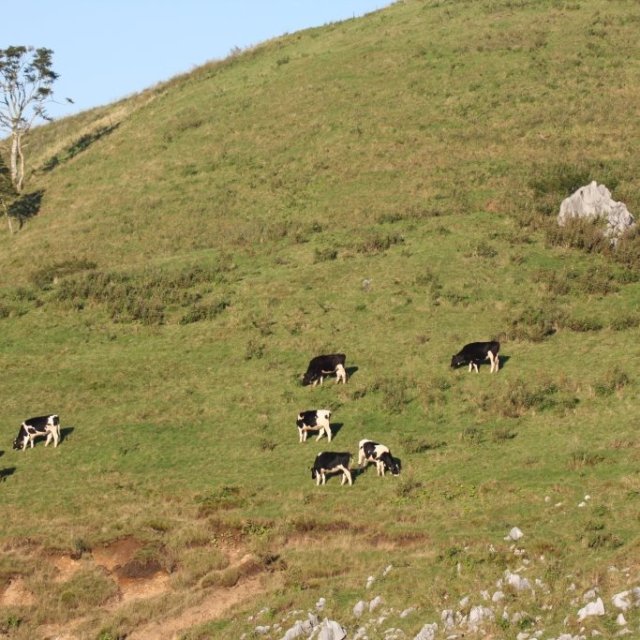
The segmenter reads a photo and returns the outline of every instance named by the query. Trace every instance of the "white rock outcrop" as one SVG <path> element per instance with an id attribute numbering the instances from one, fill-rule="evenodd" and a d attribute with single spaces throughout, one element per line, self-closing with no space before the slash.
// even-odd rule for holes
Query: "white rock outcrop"
<path id="1" fill-rule="evenodd" d="M 616 239 L 627 229 L 635 224 L 634 218 L 624 203 L 613 200 L 610 191 L 603 185 L 598 185 L 596 181 L 592 181 L 589 185 L 584 186 L 562 201 L 558 217 L 558 224 L 563 227 L 569 219 L 576 218 L 592 219 L 603 218 L 607 220 L 607 228 L 604 235 Z"/>
<path id="2" fill-rule="evenodd" d="M 346 630 L 336 621 L 325 618 L 320 625 L 320 631 L 318 636 L 318 640 L 344 640 L 347 635 Z"/>
<path id="3" fill-rule="evenodd" d="M 582 621 L 586 618 L 592 616 L 601 616 L 605 614 L 604 604 L 601 598 L 598 598 L 594 601 L 589 603 L 582 608 L 578 612 L 578 621 Z"/>

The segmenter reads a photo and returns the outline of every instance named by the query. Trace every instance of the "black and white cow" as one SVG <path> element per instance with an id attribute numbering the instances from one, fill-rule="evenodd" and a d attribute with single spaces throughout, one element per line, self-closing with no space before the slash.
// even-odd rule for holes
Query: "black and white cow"
<path id="1" fill-rule="evenodd" d="M 336 383 L 341 382 L 346 383 L 346 375 L 345 364 L 346 358 L 345 354 L 328 354 L 326 355 L 320 355 L 312 358 L 303 377 L 302 384 L 306 386 L 310 384 L 314 386 L 319 383 L 322 384 L 324 376 L 336 374 Z"/>
<path id="2" fill-rule="evenodd" d="M 473 367 L 478 374 L 478 365 L 488 359 L 492 362 L 490 372 L 498 372 L 499 368 L 499 358 L 498 354 L 500 347 L 500 343 L 496 341 L 489 341 L 487 342 L 476 342 L 467 344 L 456 354 L 452 356 L 451 367 L 455 368 L 468 363 L 470 372 Z"/>
<path id="3" fill-rule="evenodd" d="M 351 454 L 347 452 L 319 452 L 316 457 L 311 472 L 311 477 L 316 480 L 316 485 L 322 484 L 326 484 L 326 474 L 333 473 L 342 472 L 341 486 L 347 481 L 352 486 L 352 478 L 349 466 L 350 466 Z"/>
<path id="4" fill-rule="evenodd" d="M 307 438 L 307 433 L 311 431 L 319 431 L 316 441 L 320 439 L 325 433 L 330 443 L 332 436 L 330 424 L 331 410 L 321 409 L 323 410 L 309 410 L 303 411 L 298 414 L 296 422 L 299 432 L 299 442 L 304 442 Z"/>
<path id="5" fill-rule="evenodd" d="M 359 442 L 359 448 L 358 463 L 361 468 L 367 462 L 372 462 L 376 464 L 376 471 L 378 476 L 385 476 L 385 471 L 389 471 L 395 476 L 399 475 L 400 469 L 398 462 L 392 456 L 388 447 L 367 439 L 364 439 Z"/>
<path id="6" fill-rule="evenodd" d="M 60 439 L 60 425 L 59 416 L 55 414 L 30 418 L 26 420 L 21 424 L 19 432 L 13 443 L 13 449 L 19 450 L 20 449 L 25 450 L 29 443 L 32 449 L 34 446 L 34 440 L 38 437 L 46 437 L 45 447 L 53 440 L 55 448 L 57 447 Z"/>

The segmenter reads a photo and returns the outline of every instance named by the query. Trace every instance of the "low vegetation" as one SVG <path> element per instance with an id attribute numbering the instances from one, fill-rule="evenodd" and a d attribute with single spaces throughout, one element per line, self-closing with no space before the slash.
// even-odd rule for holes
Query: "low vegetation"
<path id="1" fill-rule="evenodd" d="M 640 212 L 640 173 L 629 106 L 637 103 L 639 7 L 632 0 L 579 2 L 556 0 L 405 0 L 372 15 L 283 37 L 207 65 L 128 99 L 33 131 L 26 191 L 42 195 L 19 231 L 0 235 L 0 348 L 3 415 L 0 445 L 0 636 L 18 640 L 67 632 L 87 640 L 150 637 L 172 619 L 185 639 L 234 638 L 253 633 L 259 610 L 272 623 L 327 598 L 325 614 L 356 631 L 353 610 L 368 576 L 395 567 L 375 588 L 389 606 L 418 612 L 391 622 L 409 638 L 467 595 L 475 598 L 524 558 L 549 589 L 544 600 L 506 592 L 509 607 L 526 611 L 520 621 L 495 622 L 487 633 L 505 639 L 543 625 L 547 638 L 580 629 L 575 617 L 583 594 L 596 587 L 604 599 L 635 585 L 640 488 L 636 421 L 639 235 L 633 230 L 613 248 L 595 225 L 555 226 L 555 209 L 572 188 L 596 178 L 636 215 Z M 372 468 L 354 475 L 353 487 L 341 487 L 336 477 L 316 488 L 309 469 L 319 450 L 352 451 L 364 437 L 385 443 L 403 463 L 400 477 L 377 478 Z M 62 418 L 62 444 L 16 452 L 10 448 L 22 419 L 54 411 Z M 499 339 L 502 369 L 496 374 L 449 369 L 450 358 L 468 341 Z M 299 380 L 312 355 L 345 351 L 349 383 L 302 388 Z M 299 443 L 294 417 L 310 408 L 330 408 L 336 439 Z M 618 613 L 607 603 L 606 615 L 580 624 L 610 636 Z M 514 525 L 524 531 L 527 556 L 517 556 L 503 539 Z M 131 584 L 150 585 L 148 598 L 129 600 Z M 634 608 L 624 615 L 636 631 L 640 620 Z M 121 568 L 102 558 L 110 550 Z"/>

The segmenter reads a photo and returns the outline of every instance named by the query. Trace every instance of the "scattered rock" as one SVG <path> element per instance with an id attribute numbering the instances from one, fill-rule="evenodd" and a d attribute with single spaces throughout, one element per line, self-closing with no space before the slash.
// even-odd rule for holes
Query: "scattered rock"
<path id="1" fill-rule="evenodd" d="M 346 631 L 338 622 L 325 618 L 320 626 L 320 631 L 318 636 L 318 640 L 344 640 L 347 635 Z"/>
<path id="2" fill-rule="evenodd" d="M 508 540 L 516 541 L 522 538 L 524 534 L 523 533 L 518 527 L 513 527 L 510 531 L 508 535 L 503 539 Z"/>
<path id="3" fill-rule="evenodd" d="M 376 596 L 369 604 L 369 611 L 372 612 L 381 604 L 382 604 L 383 600 L 381 596 Z"/>
<path id="4" fill-rule="evenodd" d="M 593 616 L 601 616 L 605 614 L 604 604 L 601 598 L 597 598 L 596 600 L 587 604 L 583 608 L 578 611 L 578 621 L 581 621 L 588 617 Z"/>
<path id="5" fill-rule="evenodd" d="M 471 608 L 468 619 L 469 628 L 476 631 L 483 623 L 495 620 L 495 615 L 492 609 L 479 605 Z"/>
<path id="6" fill-rule="evenodd" d="M 356 618 L 360 618 L 364 612 L 367 605 L 364 601 L 360 600 L 354 607 L 353 609 L 353 613 Z"/>
<path id="7" fill-rule="evenodd" d="M 414 638 L 414 640 L 435 640 L 436 635 L 438 628 L 437 623 L 432 623 L 430 624 L 425 624 L 420 631 Z"/>

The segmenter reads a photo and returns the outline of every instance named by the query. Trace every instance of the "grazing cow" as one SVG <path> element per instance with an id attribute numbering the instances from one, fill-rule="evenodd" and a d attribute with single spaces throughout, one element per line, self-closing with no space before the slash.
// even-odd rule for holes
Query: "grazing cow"
<path id="1" fill-rule="evenodd" d="M 361 468 L 365 462 L 374 462 L 376 466 L 377 475 L 384 476 L 386 471 L 390 471 L 395 476 L 399 475 L 400 469 L 398 462 L 392 456 L 388 447 L 367 439 L 364 439 L 359 442 L 359 448 L 358 463 Z"/>
<path id="2" fill-rule="evenodd" d="M 333 473 L 342 472 L 341 486 L 347 481 L 352 486 L 352 477 L 349 469 L 351 454 L 347 452 L 321 452 L 316 456 L 313 467 L 311 469 L 311 477 L 316 480 L 316 485 L 322 484 L 326 484 L 326 474 Z"/>
<path id="3" fill-rule="evenodd" d="M 451 367 L 456 368 L 461 365 L 469 364 L 469 372 L 474 368 L 478 374 L 478 364 L 489 359 L 491 363 L 491 367 L 490 372 L 498 372 L 499 368 L 499 358 L 498 354 L 500 347 L 500 343 L 496 341 L 490 341 L 488 342 L 476 342 L 465 345 L 460 352 L 452 356 Z"/>
<path id="4" fill-rule="evenodd" d="M 336 373 L 336 383 L 342 382 L 346 384 L 346 375 L 345 364 L 346 358 L 345 354 L 329 354 L 327 355 L 322 355 L 312 358 L 304 375 L 302 383 L 304 386 L 311 384 L 315 387 L 318 382 L 322 384 L 324 376 Z"/>
<path id="5" fill-rule="evenodd" d="M 329 442 L 332 440 L 332 433 L 330 423 L 331 411 L 324 409 L 322 410 L 310 410 L 304 411 L 298 414 L 296 422 L 299 432 L 299 442 L 304 442 L 307 438 L 307 433 L 311 431 L 319 431 L 316 441 L 326 434 Z"/>
<path id="6" fill-rule="evenodd" d="M 25 450 L 28 444 L 33 448 L 35 438 L 46 436 L 46 447 L 53 439 L 54 447 L 57 447 L 60 439 L 60 425 L 59 416 L 54 414 L 43 416 L 30 418 L 26 420 L 21 424 L 19 432 L 13 443 L 13 449 L 19 450 L 20 449 Z"/>

